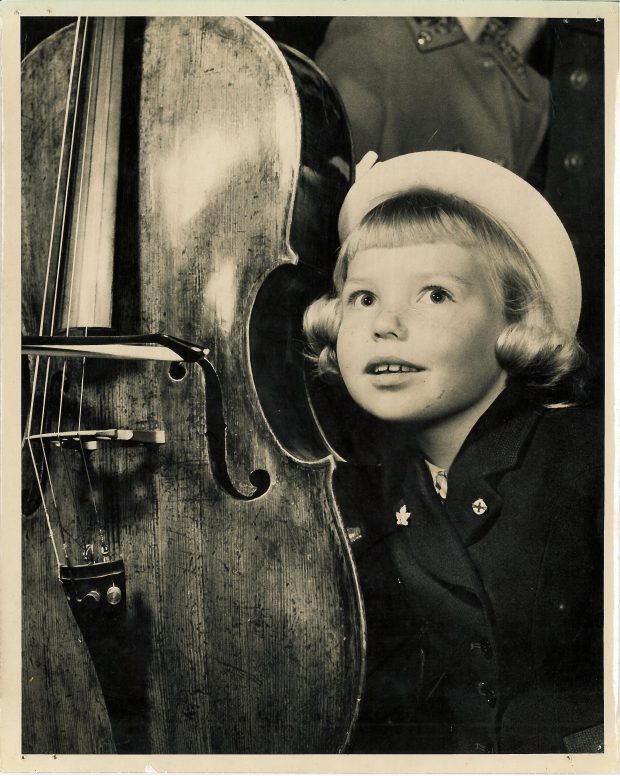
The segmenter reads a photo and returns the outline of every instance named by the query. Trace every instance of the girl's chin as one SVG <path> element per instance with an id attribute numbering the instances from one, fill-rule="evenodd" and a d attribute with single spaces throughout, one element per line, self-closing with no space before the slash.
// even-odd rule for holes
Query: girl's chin
<path id="1" fill-rule="evenodd" d="M 426 422 L 430 419 L 424 417 L 424 413 L 420 411 L 416 411 L 409 407 L 404 408 L 400 408 L 392 406 L 386 407 L 373 405 L 375 406 L 364 406 L 365 410 L 379 420 L 392 423 L 402 423 L 413 424 Z"/>

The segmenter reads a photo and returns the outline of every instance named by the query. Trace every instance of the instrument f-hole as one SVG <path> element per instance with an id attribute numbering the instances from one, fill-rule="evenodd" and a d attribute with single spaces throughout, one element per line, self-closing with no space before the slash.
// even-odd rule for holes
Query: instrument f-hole
<path id="1" fill-rule="evenodd" d="M 169 375 L 170 379 L 176 382 L 183 380 L 187 374 L 187 366 L 183 363 L 177 362 L 173 362 L 169 368 Z"/>

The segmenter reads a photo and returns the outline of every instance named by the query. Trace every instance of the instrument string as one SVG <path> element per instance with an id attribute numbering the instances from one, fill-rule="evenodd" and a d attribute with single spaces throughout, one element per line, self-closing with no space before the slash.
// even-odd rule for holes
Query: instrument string
<path id="1" fill-rule="evenodd" d="M 46 312 L 52 264 L 53 253 L 57 226 L 57 217 L 63 173 L 66 140 L 70 118 L 71 97 L 79 51 L 80 29 L 80 19 L 78 19 L 74 41 L 71 62 L 69 84 L 67 94 L 63 124 L 61 148 L 57 176 L 50 238 L 49 244 L 38 334 L 42 336 L 45 330 Z M 37 388 L 39 374 L 40 356 L 35 356 L 33 373 L 31 399 L 25 435 L 25 439 L 30 438 L 35 408 L 35 398 L 37 394 Z M 65 201 L 68 193 L 65 189 Z M 53 324 L 50 328 L 53 333 Z"/>
<path id="2" fill-rule="evenodd" d="M 82 367 L 80 393 L 78 411 L 78 441 L 85 474 L 88 486 L 91 504 L 97 529 L 100 539 L 102 554 L 106 556 L 109 552 L 109 545 L 105 538 L 104 533 L 99 517 L 92 479 L 84 445 L 84 441 L 79 433 L 82 427 L 82 414 L 84 387 L 86 366 L 86 358 L 82 358 Z M 85 331 L 85 337 L 88 333 L 88 327 Z"/>
<path id="3" fill-rule="evenodd" d="M 64 252 L 64 246 L 67 219 L 71 212 L 69 207 L 70 191 L 72 183 L 72 171 L 76 149 L 76 143 L 81 106 L 82 86 L 88 29 L 88 19 L 78 19 L 78 27 L 75 34 L 80 34 L 80 56 L 77 77 L 74 105 L 69 146 L 68 173 L 65 181 L 62 222 L 58 252 L 54 293 L 51 318 L 50 335 L 54 333 L 62 273 L 62 259 Z M 64 358 L 59 388 L 57 426 L 57 441 L 72 499 L 76 516 L 79 519 L 79 506 L 73 478 L 70 471 L 67 459 L 67 450 L 63 442 L 61 435 L 62 416 L 67 375 L 67 360 Z M 79 204 L 83 174 L 83 167 L 84 161 L 82 156 L 82 169 L 79 176 L 78 199 L 78 222 L 80 213 Z M 75 262 L 75 253 L 69 257 L 69 271 L 72 285 Z M 70 317 L 70 306 L 71 302 L 69 297 L 67 324 L 68 328 Z M 85 545 L 84 539 L 82 535 L 82 540 L 76 543 L 80 545 Z M 74 236 L 74 247 L 78 243 Z M 59 525 L 63 526 L 60 518 Z"/>
<path id="4" fill-rule="evenodd" d="M 73 213 L 75 214 L 72 249 L 68 264 L 68 280 L 65 329 L 65 335 L 70 336 L 72 309 L 74 301 L 73 296 L 77 256 L 80 244 L 79 236 L 82 212 L 82 201 L 87 154 L 83 151 L 79 159 L 80 167 L 76 176 L 77 182 Z M 81 524 L 79 503 L 75 489 L 75 483 L 66 460 L 68 453 L 65 445 L 61 445 L 60 452 L 70 489 L 78 524 Z M 90 123 L 94 76 L 92 66 L 89 73 L 84 111 L 83 137 L 88 137 Z M 78 406 L 78 427 L 77 444 L 79 448 L 81 460 L 86 461 L 83 442 L 80 436 L 85 370 L 85 359 L 82 359 L 80 385 L 81 385 Z M 57 428 L 60 436 L 64 403 L 62 386 L 66 377 L 67 359 L 63 363 L 63 377 L 58 404 Z M 84 539 L 85 534 L 82 528 L 80 544 L 84 561 L 89 561 L 88 550 L 89 542 Z M 77 102 L 71 143 L 72 153 L 76 135 L 77 118 L 81 111 Z M 78 86 L 78 95 L 82 94 L 81 83 L 84 65 L 84 55 L 82 53 Z M 86 40 L 87 19 L 84 24 L 84 40 Z M 68 200 L 69 186 L 67 186 L 66 200 Z M 68 201 L 65 201 L 65 212 L 68 207 Z M 89 489 L 92 497 L 92 490 L 89 479 Z"/>
<path id="5" fill-rule="evenodd" d="M 42 482 L 38 469 L 35 455 L 30 437 L 27 441 L 35 473 L 35 477 L 44 512 L 49 535 L 51 540 L 58 570 L 60 570 L 61 562 L 56 542 Z M 52 498 L 52 502 L 56 508 L 55 494 L 52 483 L 50 481 L 50 491 Z M 46 457 L 44 446 L 42 444 L 43 455 L 45 459 Z M 65 557 L 67 553 L 65 544 Z"/>
<path id="6" fill-rule="evenodd" d="M 31 401 L 31 407 L 29 420 L 28 445 L 38 488 L 44 512 L 49 535 L 51 540 L 60 579 L 60 570 L 61 562 L 52 525 L 50 513 L 45 495 L 42 478 L 39 472 L 32 443 L 31 428 L 34 410 L 33 410 L 35 391 L 33 386 Z M 50 469 L 45 445 L 41 438 L 40 443 L 40 450 L 44 470 L 46 473 L 53 506 L 57 515 L 59 514 L 53 480 L 50 475 Z M 45 421 L 45 414 L 44 409 L 46 401 L 46 395 L 49 382 L 50 358 L 46 362 L 46 373 L 44 381 L 42 408 L 39 427 L 39 435 L 43 432 Z M 39 359 L 37 356 L 36 370 L 38 373 Z"/>
<path id="7" fill-rule="evenodd" d="M 91 474 L 87 459 L 84 441 L 79 433 L 82 428 L 82 416 L 85 378 L 87 359 L 83 356 L 81 364 L 80 390 L 78 404 L 77 438 L 84 472 L 86 477 L 91 505 L 97 531 L 99 535 L 102 552 L 107 551 L 108 547 L 100 522 Z M 95 120 L 92 100 L 98 98 L 95 94 L 95 67 L 91 67 L 88 88 L 88 95 L 86 103 L 86 136 L 90 129 L 90 122 Z M 71 311 L 73 300 L 74 277 L 77 260 L 77 249 L 78 243 L 77 238 L 74 242 L 74 252 L 72 261 L 66 334 L 69 335 Z M 101 34 L 101 27 L 92 32 L 94 37 L 91 47 L 91 62 L 100 62 L 102 45 Z M 78 217 L 76 224 L 78 232 L 81 214 L 81 204 L 84 185 L 84 174 L 86 162 L 86 154 L 83 154 L 79 182 L 77 203 Z M 88 561 L 86 545 L 84 546 L 84 559 Z M 85 325 L 84 336 L 88 336 L 88 325 Z M 91 542 L 94 549 L 94 535 Z"/>
<path id="8" fill-rule="evenodd" d="M 84 51 L 82 46 L 81 53 L 78 46 L 83 38 L 81 34 L 81 27 L 82 19 L 78 18 L 71 62 L 69 82 L 64 117 L 61 148 L 56 185 L 53 214 L 44 286 L 42 309 L 38 335 L 43 336 L 45 329 L 45 320 L 54 245 L 57 226 L 57 215 L 62 183 L 67 134 L 70 119 L 71 95 L 74 88 L 76 66 L 82 68 Z M 67 189 L 65 184 L 64 198 L 65 206 L 63 210 L 63 218 L 66 211 Z M 75 114 L 74 116 L 74 129 L 75 127 Z M 69 151 L 72 152 L 72 145 Z"/>
<path id="9" fill-rule="evenodd" d="M 31 458 L 36 481 L 45 515 L 49 536 L 50 536 L 57 565 L 59 577 L 60 579 L 60 569 L 61 563 L 44 490 L 42 478 L 39 471 L 35 454 L 32 443 L 32 436 L 31 431 L 34 412 L 34 404 L 36 381 L 35 379 L 32 392 L 28 422 L 28 427 L 27 442 Z M 52 502 L 57 514 L 58 510 L 53 482 L 50 476 L 50 471 L 45 446 L 42 440 L 40 440 L 40 450 L 42 457 L 43 467 L 47 475 L 47 480 L 49 484 Z M 43 410 L 42 412 L 39 433 L 42 433 L 45 420 Z M 48 373 L 44 381 L 44 393 L 46 392 L 48 383 Z M 35 367 L 35 374 L 38 373 L 39 357 L 37 357 Z M 46 359 L 46 370 L 49 374 L 50 363 L 49 359 Z M 45 396 L 42 403 L 45 405 Z"/>
<path id="10" fill-rule="evenodd" d="M 75 231 L 73 243 L 73 251 L 69 261 L 70 261 L 67 313 L 67 317 L 65 331 L 67 337 L 70 332 L 70 325 L 73 299 L 73 295 L 75 275 L 75 270 L 77 263 L 77 255 L 79 244 L 78 236 L 81 224 L 82 206 L 81 208 L 84 185 L 84 176 L 86 165 L 86 154 L 83 153 L 80 160 L 80 169 L 79 173 L 76 198 L 74 199 L 77 216 L 75 223 Z M 84 135 L 87 136 L 91 117 L 91 107 L 94 75 L 93 70 L 95 69 L 91 67 L 85 109 L 85 130 Z M 79 112 L 80 111 L 76 110 L 76 119 Z"/>
<path id="11" fill-rule="evenodd" d="M 61 282 L 62 259 L 66 229 L 66 223 L 69 212 L 69 198 L 71 183 L 71 175 L 67 174 L 65 182 L 59 245 L 57 254 L 56 273 L 49 334 L 53 336 L 58 306 L 58 296 L 60 292 Z M 72 170 L 80 112 L 78 102 L 81 94 L 84 65 L 84 59 L 86 51 L 86 45 L 87 19 L 83 24 L 83 30 L 76 88 L 76 95 L 72 121 L 71 133 L 69 147 L 68 170 Z"/>
<path id="12" fill-rule="evenodd" d="M 70 485 L 70 491 L 74 509 L 76 515 L 80 516 L 80 505 L 76 490 L 74 486 L 74 481 L 67 457 L 63 448 L 62 460 L 65 471 L 67 481 Z M 85 561 L 90 562 L 87 551 L 89 543 L 87 532 L 79 519 L 76 523 L 79 535 L 71 535 L 74 545 L 81 547 L 82 551 L 82 556 Z M 63 526 L 59 514 L 59 526 L 64 540 L 67 533 Z"/>
<path id="13" fill-rule="evenodd" d="M 103 556 L 109 555 L 109 548 L 100 522 L 91 473 L 86 453 L 85 443 L 81 436 L 85 378 L 87 360 L 84 356 L 81 361 L 80 388 L 77 409 L 77 441 L 84 473 L 87 481 L 90 503 L 94 517 L 94 525 L 90 523 L 93 535 L 88 542 L 82 541 L 83 558 L 89 563 L 97 559 L 94 555 L 95 533 L 99 535 Z M 85 179 L 88 164 L 92 165 L 91 149 L 83 149 L 80 159 L 80 166 L 75 200 L 76 216 L 74 220 L 73 250 L 70 259 L 70 276 L 66 309 L 66 321 L 65 334 L 69 337 L 73 312 L 76 269 L 80 247 L 86 250 L 82 241 L 78 239 L 81 226 L 83 197 L 88 197 L 88 191 L 85 191 Z M 83 137 L 88 139 L 94 136 L 94 124 L 96 117 L 98 94 L 97 80 L 99 76 L 98 67 L 101 60 L 103 43 L 103 30 L 100 26 L 93 29 L 90 47 L 90 64 L 85 105 L 83 111 L 85 118 L 83 129 Z M 82 510 L 77 511 L 77 499 L 74 492 L 73 497 L 78 518 L 82 516 Z M 59 405 L 59 426 L 62 409 L 62 401 Z M 84 328 L 84 336 L 88 336 L 88 324 Z M 70 486 L 74 488 L 74 479 L 69 478 Z M 67 455 L 63 447 L 63 458 Z M 94 548 L 89 554 L 89 547 Z"/>
<path id="14" fill-rule="evenodd" d="M 94 533 L 98 532 L 101 542 L 102 553 L 107 551 L 108 547 L 100 522 L 91 474 L 86 454 L 85 444 L 79 432 L 82 430 L 82 416 L 87 359 L 83 356 L 81 363 L 80 387 L 77 410 L 77 443 L 88 488 L 89 496 L 96 527 L 94 531 L 90 542 L 82 541 L 83 559 L 88 562 L 96 560 L 94 553 Z M 87 161 L 91 156 L 84 151 L 81 156 L 75 205 L 77 212 L 72 254 L 70 260 L 70 278 L 68 294 L 67 315 L 65 334 L 69 337 L 74 299 L 75 271 L 77 264 L 79 247 L 81 243 L 78 239 L 81 224 L 82 210 L 82 200 L 84 193 L 84 183 Z M 96 67 L 90 66 L 85 109 L 85 127 L 82 135 L 87 138 L 91 136 L 91 122 L 95 122 L 95 110 L 94 105 L 97 98 L 95 82 L 98 75 Z M 100 28 L 95 28 L 91 45 L 90 59 L 91 65 L 100 61 L 102 44 Z M 72 494 L 78 517 L 83 513 L 78 510 L 76 494 Z M 75 488 L 73 479 L 69 478 L 72 490 Z M 88 336 L 88 324 L 84 330 L 84 336 Z M 62 412 L 62 404 L 60 404 L 59 423 Z M 63 457 L 67 454 L 63 448 Z M 89 555 L 89 547 L 93 548 Z"/>
<path id="15" fill-rule="evenodd" d="M 53 335 L 60 278 L 61 262 L 68 205 L 70 175 L 66 175 L 62 204 L 62 217 L 59 234 L 58 216 L 60 211 L 61 193 L 63 186 L 63 172 L 71 167 L 74 150 L 77 121 L 77 105 L 74 104 L 73 117 L 71 117 L 72 94 L 79 95 L 84 62 L 85 46 L 85 21 L 80 17 L 76 25 L 64 117 L 60 155 L 56 184 L 50 236 L 39 327 L 39 336 L 42 336 L 46 328 L 46 318 L 50 318 L 49 333 Z M 31 399 L 26 427 L 26 435 L 36 481 L 45 515 L 46 522 L 59 571 L 61 563 L 43 484 L 31 438 L 36 406 L 35 400 L 38 390 L 41 356 L 37 356 L 34 363 Z M 40 442 L 41 461 L 49 484 L 51 498 L 56 514 L 60 515 L 45 444 L 41 437 Z M 50 359 L 46 358 L 40 413 L 39 435 L 43 433 L 46 416 L 47 397 L 50 377 Z M 51 308 L 48 313 L 53 260 L 56 259 L 55 284 Z M 61 401 L 64 388 L 65 372 L 63 368 L 60 390 Z M 67 138 L 71 124 L 71 133 L 67 154 Z M 58 440 L 62 450 L 62 443 L 59 435 Z M 63 544 L 67 558 L 66 543 Z"/>

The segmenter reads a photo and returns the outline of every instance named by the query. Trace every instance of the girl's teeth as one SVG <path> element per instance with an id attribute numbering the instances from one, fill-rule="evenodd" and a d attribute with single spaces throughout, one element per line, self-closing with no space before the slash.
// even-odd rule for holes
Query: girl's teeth
<path id="1" fill-rule="evenodd" d="M 375 370 L 375 374 L 380 374 L 388 372 L 392 373 L 405 372 L 412 372 L 416 370 L 412 367 L 404 365 L 390 364 L 384 364 L 376 367 Z"/>

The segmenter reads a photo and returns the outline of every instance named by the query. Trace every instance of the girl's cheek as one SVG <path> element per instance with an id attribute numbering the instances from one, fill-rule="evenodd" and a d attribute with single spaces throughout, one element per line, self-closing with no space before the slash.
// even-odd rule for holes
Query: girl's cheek
<path id="1" fill-rule="evenodd" d="M 338 333 L 338 339 L 345 339 L 353 337 L 361 330 L 361 322 L 355 315 L 344 313 L 340 325 Z"/>

